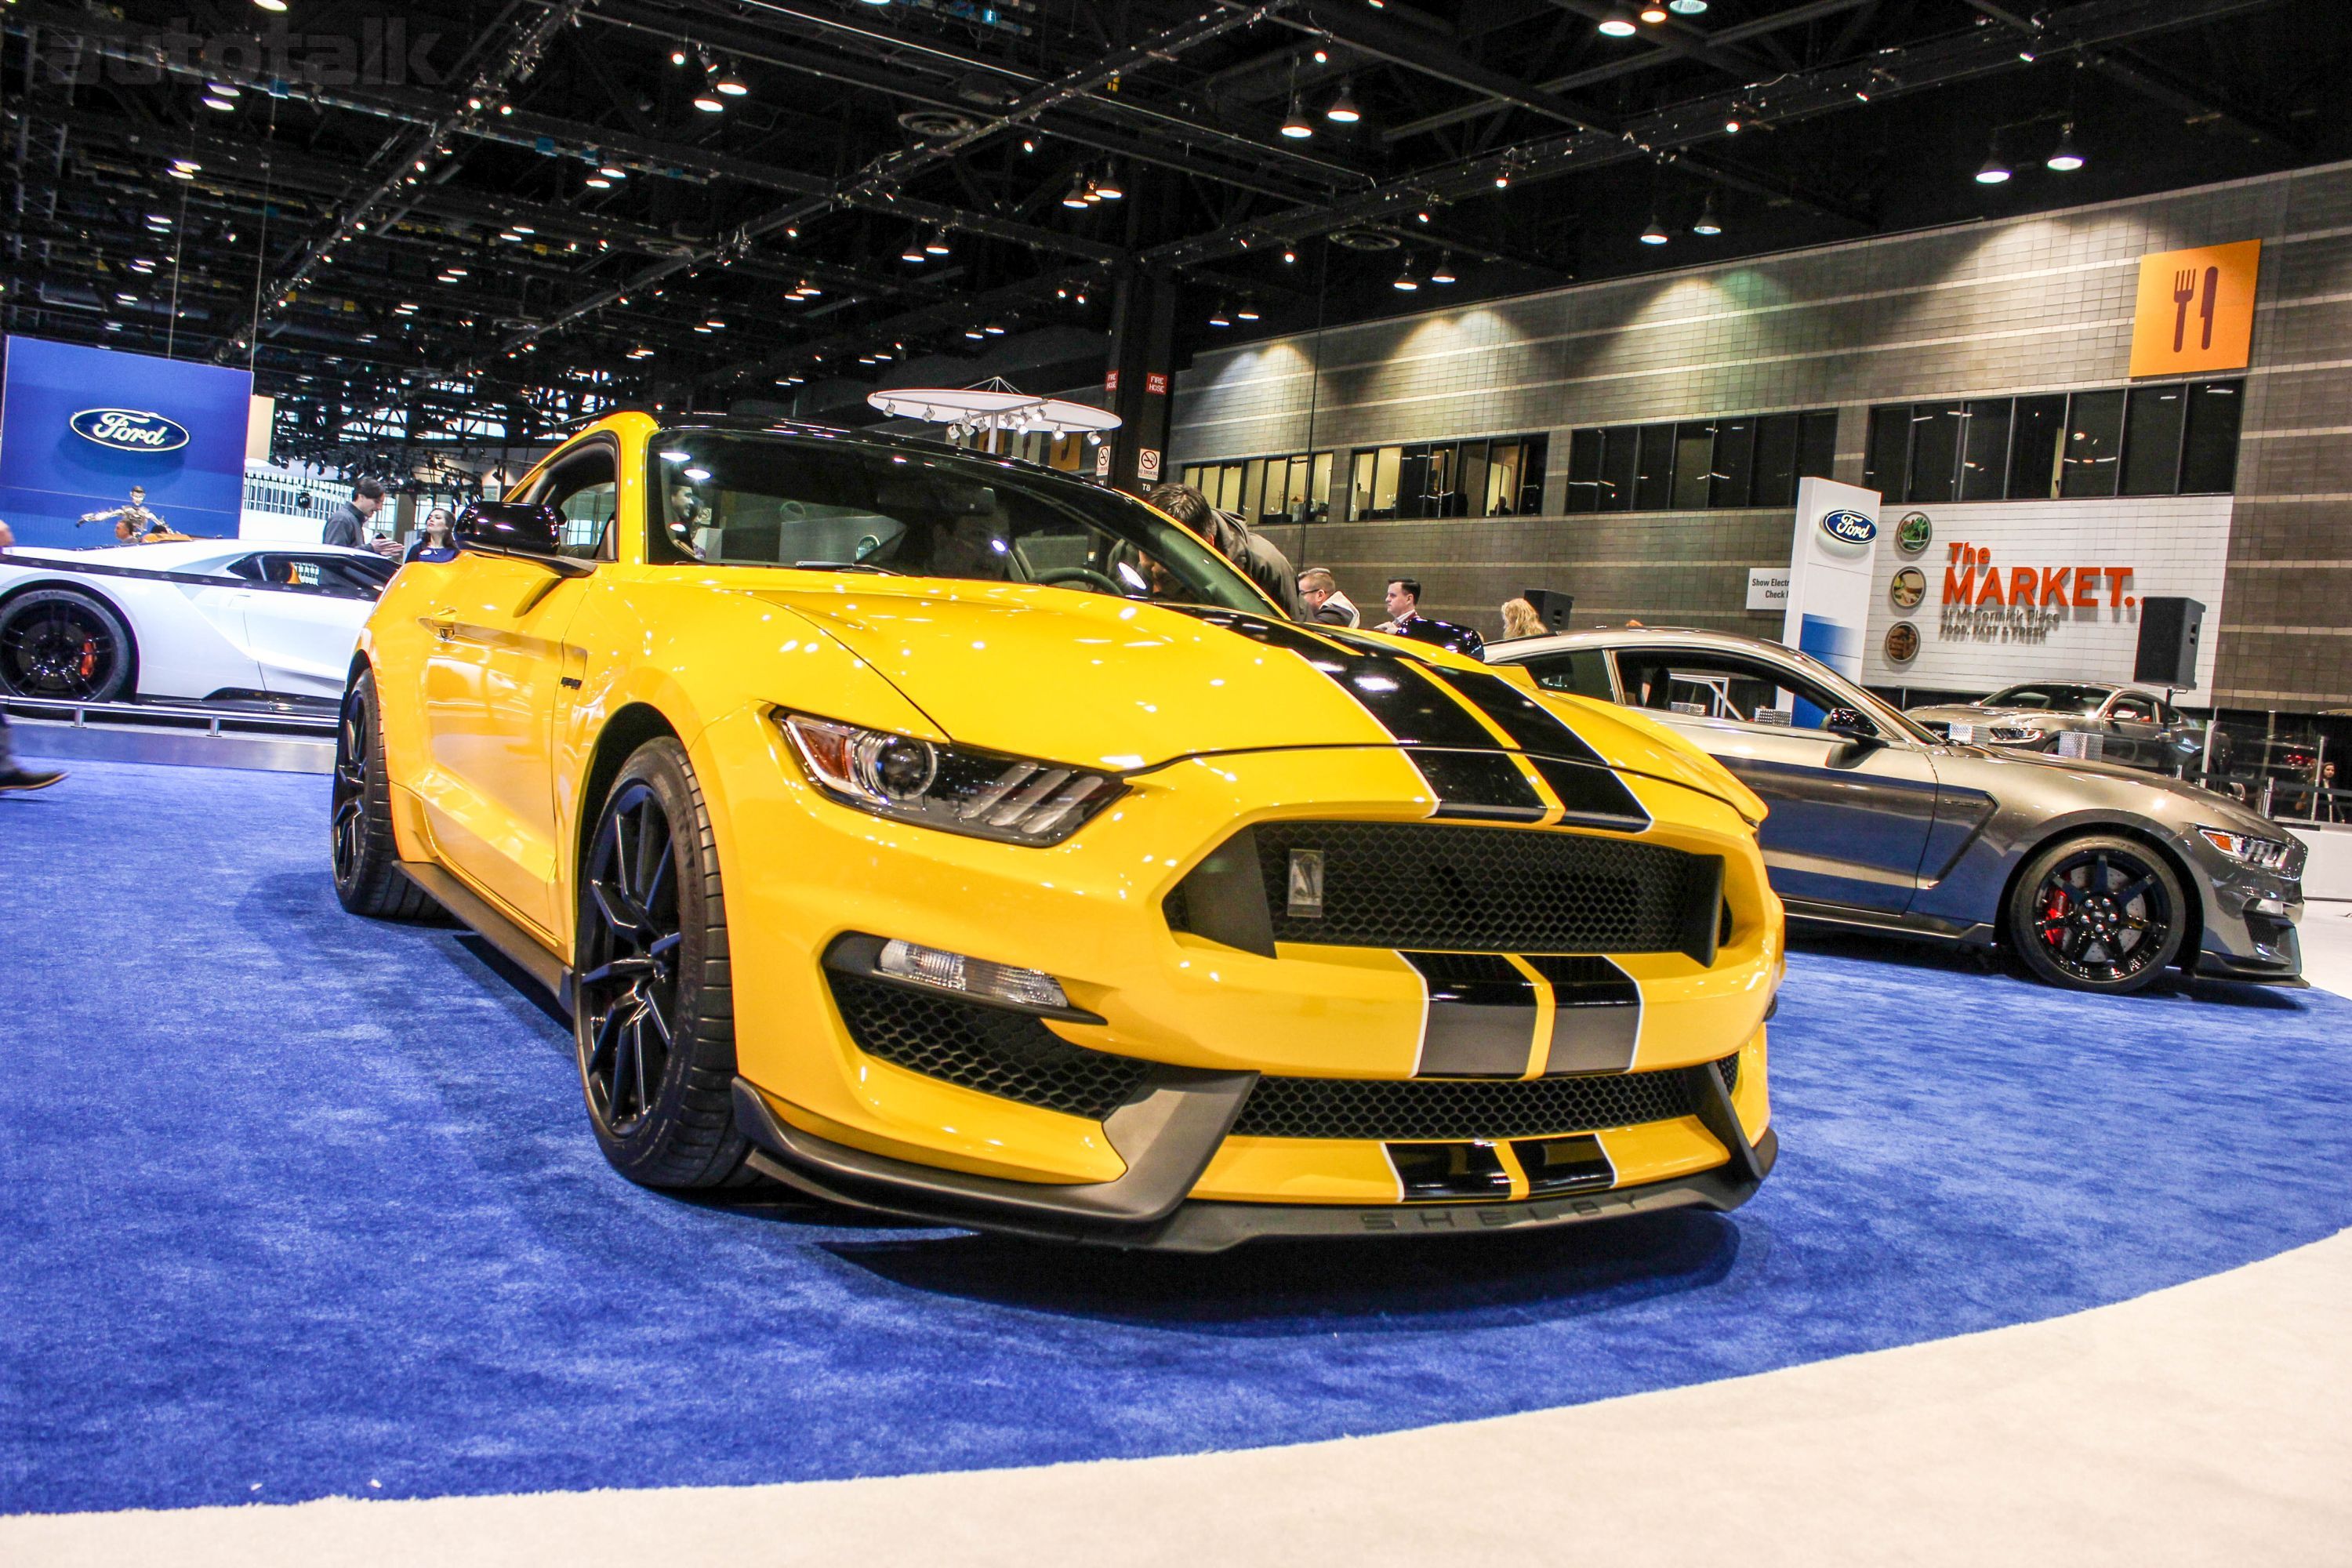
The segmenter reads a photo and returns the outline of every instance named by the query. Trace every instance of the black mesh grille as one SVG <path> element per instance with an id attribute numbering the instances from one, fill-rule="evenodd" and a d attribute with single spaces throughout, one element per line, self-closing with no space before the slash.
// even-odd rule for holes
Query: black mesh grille
<path id="1" fill-rule="evenodd" d="M 1531 1079 L 1349 1079 L 1265 1077 L 1259 1080 L 1233 1131 L 1234 1134 L 1270 1137 L 1410 1141 L 1526 1138 L 1596 1131 L 1693 1115 L 1696 1108 L 1689 1081 L 1681 1068 L 1650 1072 Z M 1728 1087 L 1737 1084 L 1737 1056 L 1715 1064 Z"/>
<path id="2" fill-rule="evenodd" d="M 1035 1017 L 836 972 L 829 975 L 835 999 L 855 1042 L 867 1054 L 919 1073 L 1013 1100 L 1101 1121 L 1127 1099 L 1150 1068 L 1139 1059 L 1087 1049 L 1064 1041 Z"/>
<path id="3" fill-rule="evenodd" d="M 1256 827 L 1262 874 L 1276 940 L 1306 943 L 1499 952 L 1635 952 L 1680 951 L 1685 942 L 1685 910 L 1694 889 L 1713 886 L 1701 858 L 1669 847 L 1561 831 L 1414 823 L 1277 822 Z M 1322 917 L 1293 919 L 1287 911 L 1290 850 L 1319 850 L 1323 858 Z"/>

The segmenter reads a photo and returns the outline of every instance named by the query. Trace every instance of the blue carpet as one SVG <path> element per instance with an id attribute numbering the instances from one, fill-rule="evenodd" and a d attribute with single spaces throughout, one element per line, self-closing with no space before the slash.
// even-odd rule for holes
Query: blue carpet
<path id="1" fill-rule="evenodd" d="M 1168 1453 L 1297 1441 L 1538 1408 L 1748 1373 L 2081 1310 L 2248 1262 L 2352 1225 L 2352 1003 L 2318 994 L 2202 986 L 2117 1002 L 2073 997 L 1936 957 L 1849 947 L 1800 951 L 1774 1039 L 1780 1171 L 1738 1215 L 1672 1215 L 1549 1235 L 1162 1259 L 1054 1249 L 864 1220 L 787 1201 L 730 1207 L 647 1194 L 609 1173 L 585 1129 L 565 1034 L 454 930 L 383 926 L 343 916 L 326 879 L 323 779 L 83 763 L 64 787 L 0 805 L 0 1512 L 779 1480 Z"/>

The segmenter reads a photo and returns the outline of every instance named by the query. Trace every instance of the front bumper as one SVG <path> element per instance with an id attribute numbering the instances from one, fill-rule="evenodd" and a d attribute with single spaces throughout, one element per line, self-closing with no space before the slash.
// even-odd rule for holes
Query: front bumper
<path id="1" fill-rule="evenodd" d="M 955 1172 L 867 1152 L 802 1131 L 780 1117 L 759 1090 L 739 1078 L 735 1087 L 736 1122 L 753 1145 L 752 1166 L 793 1188 L 831 1202 L 927 1221 L 1044 1239 L 1087 1242 L 1126 1248 L 1212 1254 L 1251 1240 L 1452 1235 L 1556 1226 L 1691 1205 L 1728 1212 L 1751 1197 L 1777 1160 L 1777 1134 L 1769 1127 L 1750 1144 L 1712 1067 L 1688 1069 L 1714 1088 L 1701 1118 L 1725 1145 L 1726 1160 L 1713 1170 L 1636 1185 L 1510 1202 L 1439 1202 L 1400 1205 L 1294 1205 L 1188 1199 L 1242 1108 L 1256 1077 L 1164 1068 L 1104 1126 L 1129 1165 L 1117 1180 L 1077 1185 L 1025 1183 Z"/>

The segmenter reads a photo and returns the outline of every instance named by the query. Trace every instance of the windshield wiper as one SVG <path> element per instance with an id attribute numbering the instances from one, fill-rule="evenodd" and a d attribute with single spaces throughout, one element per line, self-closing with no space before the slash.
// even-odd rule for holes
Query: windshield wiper
<path id="1" fill-rule="evenodd" d="M 816 560 L 803 560 L 793 563 L 794 569 L 871 574 L 887 575 L 903 574 L 894 570 L 866 563 L 849 563 Z"/>

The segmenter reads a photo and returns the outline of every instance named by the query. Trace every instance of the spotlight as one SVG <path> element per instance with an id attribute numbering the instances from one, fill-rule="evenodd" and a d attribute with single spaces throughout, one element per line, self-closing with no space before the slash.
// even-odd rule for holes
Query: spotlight
<path id="1" fill-rule="evenodd" d="M 1004 335 L 1007 330 L 1004 326 L 993 321 L 984 324 L 983 331 L 987 335 Z"/>
<path id="2" fill-rule="evenodd" d="M 1123 199 L 1124 194 L 1123 186 L 1116 174 L 1115 165 L 1107 165 L 1104 173 L 1096 183 L 1096 192 L 1102 200 L 1116 201 Z"/>
<path id="3" fill-rule="evenodd" d="M 1741 121 L 1736 118 L 1727 119 L 1723 129 L 1727 134 L 1738 134 L 1741 128 Z"/>
<path id="4" fill-rule="evenodd" d="M 1284 137 L 1294 140 L 1304 140 L 1313 137 L 1313 127 L 1304 114 L 1298 98 L 1294 93 L 1286 115 L 1280 128 L 1280 132 Z"/>
<path id="5" fill-rule="evenodd" d="M 983 333 L 979 328 L 965 329 L 963 335 L 966 339 L 975 341 L 982 341 L 984 337 Z"/>
<path id="6" fill-rule="evenodd" d="M 1336 123 L 1353 124 L 1361 121 L 1361 113 L 1352 96 L 1351 85 L 1343 81 L 1339 93 L 1325 110 L 1326 119 Z"/>
<path id="7" fill-rule="evenodd" d="M 1231 326 L 1232 319 L 1225 305 L 1221 301 L 1213 310 L 1208 319 L 1208 324 L 1216 328 L 1226 328 Z"/>
<path id="8" fill-rule="evenodd" d="M 670 61 L 674 66 L 682 67 L 687 63 L 688 56 L 687 50 L 681 47 L 673 49 L 670 55 Z"/>
<path id="9" fill-rule="evenodd" d="M 283 13 L 288 9 L 287 0 L 254 0 L 257 7 L 273 14 Z"/>
<path id="10" fill-rule="evenodd" d="M 1412 260 L 1408 258 L 1402 271 L 1392 283 L 1392 289 L 1405 292 L 1417 291 L 1420 287 L 1420 281 L 1414 276 Z"/>
<path id="11" fill-rule="evenodd" d="M 1069 209 L 1083 209 L 1087 205 L 1086 183 L 1082 174 L 1075 174 L 1069 188 L 1061 200 L 1061 205 Z"/>
<path id="12" fill-rule="evenodd" d="M 611 189 L 614 182 L 599 174 L 592 174 L 583 182 L 587 188 L 604 190 Z"/>
<path id="13" fill-rule="evenodd" d="M 1614 9 L 1598 24 L 1598 30 L 1602 36 L 1620 38 L 1634 36 L 1638 31 L 1638 26 L 1628 13 L 1621 7 Z"/>
<path id="14" fill-rule="evenodd" d="M 2053 171 L 2063 173 L 2077 171 L 2084 166 L 2086 161 L 2074 144 L 2073 122 L 2069 121 L 2063 126 L 2060 141 L 2046 161 L 2046 167 Z"/>
<path id="15" fill-rule="evenodd" d="M 1285 264 L 1295 264 L 1298 258 L 1294 247 L 1286 247 L 1281 258 Z"/>
<path id="16" fill-rule="evenodd" d="M 1234 311 L 1234 319 L 1245 321 L 1254 321 L 1260 319 L 1260 313 L 1253 301 L 1244 300 Z"/>
<path id="17" fill-rule="evenodd" d="M 1709 7 L 1709 0 L 1666 0 L 1669 10 L 1681 15 L 1695 16 L 1706 13 Z"/>
<path id="18" fill-rule="evenodd" d="M 1692 233 L 1703 237 L 1715 237 L 1722 234 L 1722 226 L 1717 213 L 1715 197 L 1711 193 L 1706 199 L 1700 216 L 1693 225 Z"/>
<path id="19" fill-rule="evenodd" d="M 606 164 L 600 167 L 597 173 L 604 179 L 614 182 L 625 180 L 627 176 L 626 171 L 616 165 Z"/>
<path id="20" fill-rule="evenodd" d="M 715 75 L 713 85 L 719 93 L 730 97 L 743 97 L 749 94 L 750 89 L 739 72 L 730 68 Z"/>
<path id="21" fill-rule="evenodd" d="M 1507 168 L 1497 172 L 1494 179 L 1494 184 L 1496 189 L 1507 188 L 1510 181 L 1510 171 Z"/>
<path id="22" fill-rule="evenodd" d="M 1432 270 L 1429 280 L 1433 284 L 1444 286 L 1458 282 L 1458 276 L 1451 266 L 1450 256 L 1442 255 L 1438 263 Z"/>
<path id="23" fill-rule="evenodd" d="M 927 254 L 933 256 L 943 256 L 950 253 L 950 247 L 944 228 L 935 228 L 924 243 L 924 248 Z"/>
<path id="24" fill-rule="evenodd" d="M 1667 18 L 1667 12 L 1662 5 L 1653 4 L 1643 6 L 1639 16 L 1642 22 L 1654 26 L 1663 24 Z"/>
<path id="25" fill-rule="evenodd" d="M 1996 149 L 1991 152 L 1974 177 L 1978 184 L 1991 185 L 2005 183 L 2011 178 L 2012 171 L 2000 156 Z"/>
<path id="26" fill-rule="evenodd" d="M 208 93 L 200 100 L 205 107 L 222 111 L 232 111 L 236 104 L 231 100 L 215 93 Z"/>
<path id="27" fill-rule="evenodd" d="M 723 111 L 725 106 L 722 100 L 712 93 L 707 91 L 697 95 L 693 100 L 693 105 L 697 110 L 709 113 L 719 113 Z"/>
<path id="28" fill-rule="evenodd" d="M 929 258 L 929 253 L 918 239 L 910 238 L 901 253 L 900 259 L 905 262 L 915 264 L 926 263 Z"/>
<path id="29" fill-rule="evenodd" d="M 1647 227 L 1639 237 L 1642 243 L 1653 246 L 1663 246 L 1668 243 L 1671 237 L 1654 216 Z"/>

